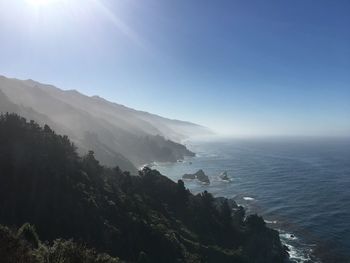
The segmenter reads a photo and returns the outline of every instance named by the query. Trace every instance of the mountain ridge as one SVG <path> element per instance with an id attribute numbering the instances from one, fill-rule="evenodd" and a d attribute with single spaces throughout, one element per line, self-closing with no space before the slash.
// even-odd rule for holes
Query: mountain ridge
<path id="1" fill-rule="evenodd" d="M 22 80 L 17 78 L 10 78 L 3 75 L 0 75 L 0 79 L 4 78 L 12 80 L 23 81 L 28 82 L 35 85 L 44 85 L 51 88 L 58 90 L 62 92 L 74 93 L 88 98 L 101 100 L 104 102 L 108 103 L 130 110 L 140 113 L 157 117 L 170 121 L 178 122 L 180 123 L 192 125 L 199 127 L 208 131 L 208 133 L 213 133 L 210 129 L 202 125 L 198 124 L 188 121 L 181 120 L 176 118 L 169 118 L 159 115 L 161 114 L 156 114 L 148 112 L 149 111 L 135 109 L 127 106 L 123 104 L 111 101 L 97 94 L 93 95 L 90 96 L 76 89 L 67 89 L 67 90 L 54 86 L 56 85 L 46 83 L 42 83 L 31 79 Z"/>
<path id="2" fill-rule="evenodd" d="M 193 123 L 170 119 L 143 111 L 136 110 L 114 102 L 109 101 L 97 95 L 88 96 L 76 90 L 64 90 L 49 84 L 43 84 L 32 79 L 22 80 L 0 76 L 0 89 L 2 100 L 0 107 L 0 112 L 14 112 L 20 114 L 29 119 L 33 119 L 40 124 L 48 124 L 60 133 L 68 135 L 78 147 L 81 153 L 86 152 L 91 149 L 96 152 L 96 157 L 105 165 L 109 166 L 117 164 L 124 170 L 128 170 L 136 173 L 136 168 L 146 163 L 157 161 L 175 161 L 194 154 L 180 143 L 191 136 L 211 133 L 209 129 Z"/>

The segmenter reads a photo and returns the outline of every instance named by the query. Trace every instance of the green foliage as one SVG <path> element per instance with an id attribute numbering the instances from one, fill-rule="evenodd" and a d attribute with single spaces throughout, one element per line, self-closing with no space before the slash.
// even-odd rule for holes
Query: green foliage
<path id="1" fill-rule="evenodd" d="M 37 241 L 38 247 L 34 248 L 31 244 L 28 243 L 28 234 L 33 235 L 35 229 L 29 224 L 24 224 L 15 234 L 8 228 L 0 225 L 0 262 L 3 263 L 117 263 L 121 262 L 118 258 L 114 258 L 106 254 L 98 254 L 95 250 L 87 248 L 86 246 L 76 243 L 71 240 L 68 241 L 60 239 L 55 240 L 52 245 L 40 243 L 39 238 Z"/>
<path id="2" fill-rule="evenodd" d="M 141 251 L 139 254 L 139 256 L 137 262 L 140 263 L 151 263 L 151 262 L 145 252 Z"/>
<path id="3" fill-rule="evenodd" d="M 162 175 L 157 171 L 146 168 L 139 172 L 139 176 L 133 176 L 116 168 L 112 169 L 101 166 L 91 151 L 81 158 L 77 154 L 74 146 L 67 137 L 58 135 L 47 126 L 43 128 L 16 115 L 8 114 L 0 116 L 0 214 L 0 224 L 20 226 L 27 221 L 36 226 L 37 232 L 43 240 L 54 241 L 52 245 L 40 244 L 32 226 L 26 223 L 19 231 L 19 236 L 13 237 L 3 230 L 5 238 L 13 245 L 8 253 L 25 256 L 34 260 L 47 263 L 94 262 L 116 262 L 114 258 L 100 254 L 86 247 L 93 247 L 98 251 L 104 252 L 129 262 L 284 262 L 285 251 L 280 242 L 277 232 L 269 229 L 258 218 L 249 217 L 244 221 L 244 210 L 239 208 L 233 212 L 226 201 L 220 206 L 215 205 L 215 198 L 206 191 L 201 194 L 193 195 L 186 189 L 182 181 L 175 183 Z M 8 257 L 7 252 L 0 247 L 1 253 Z M 78 244 L 66 239 L 81 240 Z M 80 245 L 82 241 L 86 246 Z"/>
<path id="4" fill-rule="evenodd" d="M 239 225 L 239 226 L 243 225 L 243 223 L 245 216 L 245 211 L 243 207 L 241 206 L 239 206 L 234 212 L 232 217 L 233 219 L 234 224 Z"/>
<path id="5" fill-rule="evenodd" d="M 39 246 L 39 238 L 37 234 L 34 226 L 28 223 L 24 223 L 19 229 L 17 233 L 17 236 L 25 240 L 34 248 L 38 248 Z"/>
<path id="6" fill-rule="evenodd" d="M 36 259 L 41 263 L 117 263 L 121 261 L 106 254 L 98 254 L 95 250 L 87 248 L 86 246 L 76 243 L 71 240 L 66 240 L 58 239 L 53 242 L 52 246 L 43 245 L 37 250 L 33 252 Z"/>
<path id="7" fill-rule="evenodd" d="M 30 246 L 25 242 L 19 238 L 8 228 L 0 225 L 0 261 L 3 263 L 37 263 L 36 259 L 31 253 L 32 251 Z"/>
<path id="8" fill-rule="evenodd" d="M 248 216 L 245 222 L 246 226 L 251 229 L 256 231 L 263 230 L 265 229 L 265 225 L 266 225 L 262 217 L 259 216 L 255 214 L 253 215 Z"/>
<path id="9" fill-rule="evenodd" d="M 224 200 L 221 207 L 221 215 L 223 222 L 226 227 L 231 227 L 229 226 L 233 223 L 232 216 L 232 210 L 230 206 L 229 205 L 227 200 Z"/>

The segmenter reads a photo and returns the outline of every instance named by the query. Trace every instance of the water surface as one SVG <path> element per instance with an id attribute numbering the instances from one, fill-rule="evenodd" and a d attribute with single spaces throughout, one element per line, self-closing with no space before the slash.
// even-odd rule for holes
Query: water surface
<path id="1" fill-rule="evenodd" d="M 298 262 L 303 262 L 308 259 L 313 261 L 332 262 L 350 262 L 350 139 L 322 138 L 281 138 L 273 139 L 220 140 L 207 142 L 192 142 L 188 144 L 189 148 L 197 153 L 196 157 L 181 162 L 170 164 L 157 164 L 155 168 L 175 181 L 181 178 L 184 173 L 191 173 L 201 169 L 210 177 L 211 184 L 206 186 L 194 181 L 185 181 L 186 185 L 194 194 L 208 189 L 213 195 L 233 198 L 240 204 L 246 207 L 249 213 L 258 213 L 263 215 L 269 226 L 279 230 L 281 234 L 281 238 L 290 249 L 291 258 Z M 220 179 L 218 175 L 226 170 L 232 182 L 226 182 Z"/>

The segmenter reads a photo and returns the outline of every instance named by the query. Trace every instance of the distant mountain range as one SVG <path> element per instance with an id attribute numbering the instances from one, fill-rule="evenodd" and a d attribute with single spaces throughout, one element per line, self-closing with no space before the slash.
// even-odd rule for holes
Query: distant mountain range
<path id="1" fill-rule="evenodd" d="M 11 79 L 0 75 L 0 112 L 13 112 L 35 121 L 42 125 L 47 124 L 60 134 L 68 135 L 78 148 L 79 152 L 83 154 L 90 150 L 94 151 L 97 158 L 103 164 L 109 166 L 117 165 L 123 170 L 127 170 L 135 173 L 140 165 L 154 161 L 175 161 L 194 154 L 181 144 L 183 140 L 193 136 L 211 134 L 210 130 L 202 126 L 188 122 L 168 119 L 160 116 L 132 109 L 106 100 L 98 96 L 90 97 L 82 94 L 75 90 L 62 90 L 51 85 L 44 84 L 31 80 L 25 80 Z"/>

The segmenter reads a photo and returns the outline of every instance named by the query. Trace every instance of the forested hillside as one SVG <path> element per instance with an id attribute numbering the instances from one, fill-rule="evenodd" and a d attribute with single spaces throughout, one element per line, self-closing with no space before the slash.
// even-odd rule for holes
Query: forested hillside
<path id="1" fill-rule="evenodd" d="M 132 176 L 127 172 L 122 172 L 116 164 L 114 168 L 107 168 L 100 165 L 91 150 L 87 155 L 80 157 L 77 153 L 76 149 L 67 136 L 58 135 L 48 126 L 41 127 L 33 121 L 28 122 L 23 118 L 14 114 L 4 114 L 0 118 L 0 224 L 9 226 L 0 228 L 0 258 L 13 262 L 115 262 L 120 261 L 135 262 L 283 262 L 286 256 L 285 248 L 281 244 L 277 231 L 267 228 L 262 218 L 255 215 L 245 217 L 243 208 L 228 203 L 227 199 L 216 199 L 208 191 L 194 196 L 186 189 L 182 181 L 175 183 L 156 171 L 146 168 L 139 172 L 139 176 Z"/>

